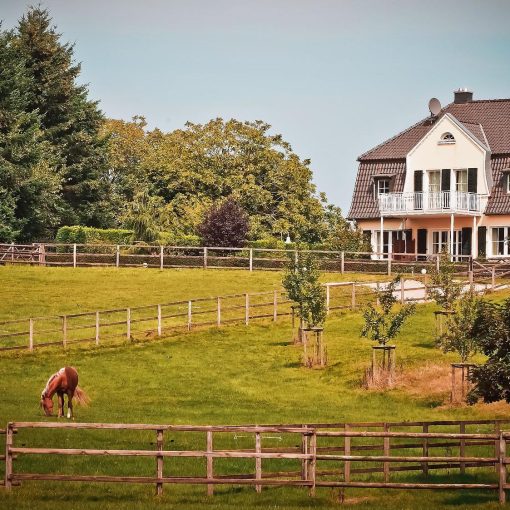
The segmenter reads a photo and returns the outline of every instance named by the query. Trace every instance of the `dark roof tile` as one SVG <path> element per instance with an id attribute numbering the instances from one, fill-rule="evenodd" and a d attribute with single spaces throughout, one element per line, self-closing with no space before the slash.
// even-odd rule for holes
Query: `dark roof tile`
<path id="1" fill-rule="evenodd" d="M 380 214 L 377 200 L 374 197 L 374 177 L 381 177 L 386 175 L 391 178 L 391 192 L 399 192 L 403 191 L 406 165 L 405 160 L 399 161 L 362 161 L 359 166 L 355 186 L 352 204 L 348 216 L 349 219 L 360 219 L 377 218 Z"/>
<path id="2" fill-rule="evenodd" d="M 405 158 L 407 154 L 432 127 L 437 119 L 441 118 L 445 113 L 450 113 L 470 130 L 469 125 L 481 125 L 484 133 L 482 140 L 486 139 L 493 154 L 510 154 L 510 99 L 502 99 L 498 100 L 486 100 L 472 101 L 461 104 L 452 103 L 443 108 L 437 118 L 428 117 L 395 136 L 361 155 L 358 160 L 367 160 L 396 159 Z M 482 135 L 472 131 L 477 138 Z"/>

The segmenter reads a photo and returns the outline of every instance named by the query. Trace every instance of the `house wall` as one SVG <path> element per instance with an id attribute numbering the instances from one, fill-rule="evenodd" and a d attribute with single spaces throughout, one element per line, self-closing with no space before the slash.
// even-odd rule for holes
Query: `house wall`
<path id="1" fill-rule="evenodd" d="M 384 231 L 411 230 L 413 239 L 417 240 L 417 231 L 422 228 L 427 229 L 428 233 L 427 244 L 427 253 L 431 255 L 433 251 L 432 242 L 432 231 L 450 231 L 450 215 L 445 215 L 440 217 L 428 217 L 420 216 L 410 217 L 406 219 L 400 218 L 384 218 L 383 225 Z M 497 216 L 484 216 L 480 217 L 472 216 L 454 216 L 454 230 L 460 230 L 463 228 L 473 228 L 473 256 L 478 256 L 478 227 L 483 226 L 487 227 L 486 244 L 486 250 L 487 257 L 498 257 L 498 255 L 493 253 L 492 232 L 492 227 L 506 227 L 510 238 L 510 215 L 499 215 Z M 373 219 L 369 220 L 358 220 L 358 226 L 363 230 L 371 230 L 372 248 L 374 252 L 378 252 L 379 248 L 375 242 L 377 236 L 380 231 L 380 219 Z M 510 254 L 510 241 L 506 249 L 509 256 Z"/>
<path id="2" fill-rule="evenodd" d="M 428 170 L 478 168 L 477 182 L 479 194 L 488 194 L 492 184 L 489 161 L 490 155 L 450 118 L 446 114 L 409 153 L 407 157 L 407 170 L 404 188 L 404 192 L 414 192 L 414 170 L 424 170 L 423 181 L 423 190 L 428 191 Z M 444 144 L 438 143 L 445 132 L 450 132 L 455 138 L 455 144 Z M 451 190 L 456 190 L 456 174 L 451 172 Z"/>

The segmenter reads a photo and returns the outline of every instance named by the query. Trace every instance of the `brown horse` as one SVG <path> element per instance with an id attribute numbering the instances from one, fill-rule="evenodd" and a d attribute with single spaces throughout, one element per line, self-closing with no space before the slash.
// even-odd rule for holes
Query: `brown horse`
<path id="1" fill-rule="evenodd" d="M 53 415 L 53 395 L 56 393 L 58 397 L 58 417 L 64 417 L 63 407 L 64 409 L 64 394 L 68 395 L 68 406 L 67 419 L 73 418 L 73 412 L 72 401 L 75 396 L 78 404 L 88 405 L 89 400 L 85 392 L 78 387 L 78 374 L 75 368 L 71 367 L 64 367 L 50 377 L 41 395 L 41 399 L 40 403 L 47 417 Z"/>

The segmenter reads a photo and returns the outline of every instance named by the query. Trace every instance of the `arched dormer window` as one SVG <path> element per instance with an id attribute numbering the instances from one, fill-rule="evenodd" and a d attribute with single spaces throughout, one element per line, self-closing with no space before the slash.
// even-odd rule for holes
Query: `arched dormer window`
<path id="1" fill-rule="evenodd" d="M 448 132 L 446 132 L 442 134 L 439 142 L 441 144 L 453 144 L 455 143 L 455 139 L 452 133 Z"/>

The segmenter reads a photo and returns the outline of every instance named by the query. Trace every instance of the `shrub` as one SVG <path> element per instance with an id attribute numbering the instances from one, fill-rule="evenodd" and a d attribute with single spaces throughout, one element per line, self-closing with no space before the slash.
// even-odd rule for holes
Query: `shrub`
<path id="1" fill-rule="evenodd" d="M 454 280 L 454 276 L 456 271 L 456 264 L 450 260 L 450 256 L 446 253 L 442 253 L 440 256 L 439 272 L 434 268 L 431 274 L 432 289 L 430 290 L 430 294 L 437 304 L 447 310 L 451 310 L 455 302 L 460 296 L 462 292 L 462 284 Z"/>
<path id="2" fill-rule="evenodd" d="M 487 403 L 498 401 L 503 399 L 510 403 L 510 299 L 506 299 L 502 304 L 482 300 L 479 306 L 473 329 L 473 335 L 478 341 L 481 352 L 486 355 L 488 359 L 483 365 L 473 368 L 471 379 L 475 386 L 468 396 L 468 403 L 474 403 L 480 398 Z"/>
<path id="3" fill-rule="evenodd" d="M 415 312 L 415 304 L 402 305 L 396 313 L 392 312 L 393 307 L 397 302 L 395 295 L 396 284 L 400 281 L 400 275 L 390 282 L 384 290 L 378 292 L 380 307 L 376 307 L 370 302 L 363 311 L 363 318 L 365 322 L 361 332 L 361 337 L 367 337 L 376 342 L 381 346 L 385 345 L 396 336 L 409 316 Z"/>
<path id="4" fill-rule="evenodd" d="M 479 352 L 480 347 L 475 329 L 482 304 L 482 300 L 471 293 L 458 300 L 453 309 L 455 313 L 448 316 L 447 323 L 446 332 L 441 335 L 438 340 L 439 347 L 445 352 L 455 352 L 459 354 L 462 363 L 466 363 L 471 356 Z"/>
<path id="5" fill-rule="evenodd" d="M 297 315 L 310 327 L 322 327 L 326 318 L 326 293 L 325 288 L 319 283 L 320 272 L 316 258 L 311 254 L 298 253 L 296 258 L 291 254 L 282 280 L 283 285 L 290 299 L 298 305 Z"/>
<path id="6" fill-rule="evenodd" d="M 59 229 L 54 240 L 58 243 L 67 244 L 129 244 L 132 238 L 133 232 L 129 230 L 119 229 L 103 229 L 79 226 L 64 226 Z"/>
<path id="7" fill-rule="evenodd" d="M 233 247 L 240 247 L 244 245 L 249 227 L 249 219 L 247 214 L 241 206 L 232 198 L 229 198 L 218 206 L 213 206 L 206 214 L 203 223 L 199 226 L 199 231 L 202 236 L 205 246 Z"/>

